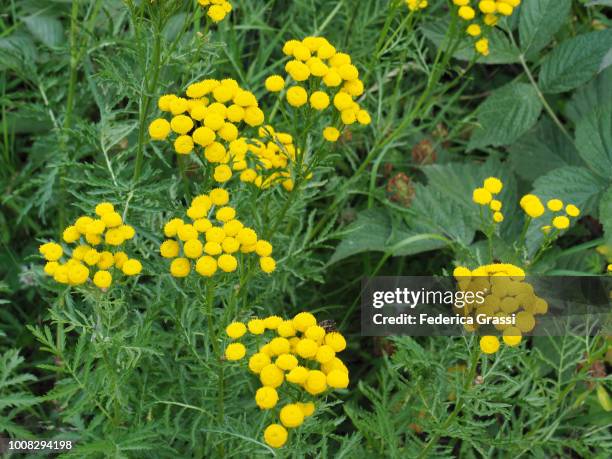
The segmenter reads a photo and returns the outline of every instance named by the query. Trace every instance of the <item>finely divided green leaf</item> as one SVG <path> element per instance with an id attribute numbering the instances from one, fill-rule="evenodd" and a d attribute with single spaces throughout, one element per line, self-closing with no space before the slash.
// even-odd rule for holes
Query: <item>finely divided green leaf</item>
<path id="1" fill-rule="evenodd" d="M 571 7 L 571 0 L 531 0 L 523 3 L 520 14 L 519 33 L 520 37 L 521 49 L 525 55 L 532 56 L 542 49 L 550 42 L 554 35 L 566 21 Z"/>
<path id="2" fill-rule="evenodd" d="M 535 124 L 539 117 L 542 109 L 542 105 L 537 93 L 533 86 L 523 83 L 512 83 L 493 92 L 478 109 L 478 121 L 480 125 L 473 133 L 468 148 L 470 150 L 491 145 L 496 146 L 509 145 L 515 141 Z"/>
<path id="3" fill-rule="evenodd" d="M 612 49 L 612 30 L 603 30 L 580 35 L 561 44 L 544 59 L 539 77 L 539 84 L 542 90 L 547 93 L 558 93 L 571 90 L 587 82 L 603 69 L 602 62 L 607 53 Z"/>

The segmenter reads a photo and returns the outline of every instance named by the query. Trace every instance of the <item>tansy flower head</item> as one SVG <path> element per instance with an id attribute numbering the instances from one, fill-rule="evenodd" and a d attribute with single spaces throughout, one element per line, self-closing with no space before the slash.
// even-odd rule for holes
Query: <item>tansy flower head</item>
<path id="1" fill-rule="evenodd" d="M 460 307 L 454 307 L 455 312 L 471 318 L 471 322 L 466 329 L 473 332 L 481 326 L 475 318 L 485 316 L 496 329 L 503 333 L 503 342 L 510 347 L 518 346 L 521 342 L 523 333 L 531 332 L 536 325 L 535 315 L 547 314 L 548 306 L 547 302 L 536 295 L 533 286 L 525 280 L 525 272 L 519 267 L 505 262 L 480 266 L 473 270 L 462 267 L 456 268 L 454 272 L 459 290 L 466 292 L 471 291 L 481 291 L 486 293 L 482 302 L 470 302 Z M 480 338 L 480 347 L 482 352 L 488 354 L 496 353 L 500 346 L 500 340 L 495 336 L 487 335 Z M 511 315 L 515 316 L 514 325 L 511 319 Z"/>
<path id="2" fill-rule="evenodd" d="M 235 149 L 232 166 L 233 170 L 239 172 L 240 180 L 245 183 L 250 183 L 261 189 L 266 189 L 280 184 L 288 191 L 292 191 L 294 183 L 293 173 L 295 173 L 296 159 L 300 153 L 293 144 L 293 137 L 287 133 L 275 131 L 272 126 L 263 126 L 259 129 L 258 138 L 253 138 L 239 148 Z"/>
<path id="3" fill-rule="evenodd" d="M 579 208 L 572 204 L 570 204 L 566 206 L 566 212 L 568 216 L 573 217 L 577 217 L 580 215 L 580 211 Z"/>
<path id="4" fill-rule="evenodd" d="M 492 199 L 492 195 L 489 191 L 484 188 L 477 188 L 473 191 L 473 195 L 472 198 L 475 203 L 482 205 L 486 205 L 490 203 Z"/>
<path id="5" fill-rule="evenodd" d="M 226 0 L 198 0 L 198 2 L 206 11 L 209 18 L 215 23 L 221 22 L 232 10 L 232 6 L 230 2 Z"/>
<path id="6" fill-rule="evenodd" d="M 39 250 L 47 262 L 44 268 L 46 274 L 53 277 L 56 282 L 71 285 L 83 285 L 91 278 L 94 285 L 103 290 L 108 289 L 111 285 L 114 277 L 121 275 L 131 276 L 139 274 L 143 267 L 138 260 L 129 258 L 126 253 L 117 249 L 127 241 L 133 239 L 136 233 L 133 227 L 124 223 L 120 214 L 115 211 L 113 204 L 106 202 L 101 202 L 95 208 L 95 216 L 89 216 L 85 215 L 77 218 L 73 224 L 65 228 L 62 234 L 62 239 L 68 249 L 55 242 L 45 243 L 40 246 Z"/>
<path id="7" fill-rule="evenodd" d="M 346 340 L 339 332 L 326 329 L 318 324 L 314 315 L 308 312 L 301 312 L 288 321 L 276 316 L 270 316 L 264 319 L 252 318 L 246 326 L 239 322 L 230 323 L 226 329 L 228 337 L 233 340 L 238 339 L 249 340 L 249 334 L 261 336 L 267 329 L 273 336 L 248 357 L 248 369 L 258 377 L 261 387 L 255 391 L 255 402 L 260 409 L 269 410 L 275 407 L 281 398 L 295 397 L 295 388 L 303 392 L 305 397 L 315 397 L 331 389 L 346 389 L 349 384 L 349 371 L 337 354 L 346 349 Z M 314 413 L 315 405 L 312 401 L 304 402 L 289 402 L 281 407 L 278 414 L 279 424 L 272 424 L 264 430 L 264 440 L 270 446 L 276 448 L 282 447 L 286 443 L 288 436 L 287 429 L 298 428 L 306 418 Z M 231 342 L 226 346 L 225 355 L 227 360 L 241 360 L 245 355 L 245 346 L 241 343 Z"/>
<path id="8" fill-rule="evenodd" d="M 480 340 L 480 347 L 482 352 L 486 354 L 492 354 L 496 353 L 499 349 L 500 345 L 499 339 L 495 336 L 483 336 Z"/>
<path id="9" fill-rule="evenodd" d="M 538 197 L 529 193 L 528 195 L 523 196 L 520 201 L 520 205 L 527 215 L 532 218 L 538 218 L 544 214 L 545 209 L 542 203 Z"/>
<path id="10" fill-rule="evenodd" d="M 428 1 L 426 0 L 405 0 L 408 8 L 411 11 L 417 11 L 423 9 L 425 9 L 428 5 Z"/>
<path id="11" fill-rule="evenodd" d="M 229 205 L 229 194 L 225 189 L 217 188 L 208 193 L 195 196 L 186 212 L 187 216 L 192 222 L 188 223 L 178 218 L 171 219 L 164 225 L 164 234 L 167 238 L 160 246 L 161 257 L 171 259 L 170 272 L 173 277 L 181 278 L 189 275 L 193 268 L 200 276 L 211 277 L 220 271 L 227 273 L 236 271 L 239 261 L 252 252 L 260 253 L 260 265 L 263 272 L 272 273 L 277 265 L 271 256 L 273 248 L 268 241 L 259 240 L 256 232 L 237 219 L 235 209 Z M 246 330 L 245 324 L 233 324 L 226 332 L 232 337 L 239 338 Z"/>

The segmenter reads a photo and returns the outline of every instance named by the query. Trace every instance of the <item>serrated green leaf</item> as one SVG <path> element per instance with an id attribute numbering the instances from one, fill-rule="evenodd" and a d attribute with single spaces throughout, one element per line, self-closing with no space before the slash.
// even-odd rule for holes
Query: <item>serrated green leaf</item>
<path id="1" fill-rule="evenodd" d="M 612 29 L 584 34 L 563 42 L 544 59 L 539 77 L 539 86 L 544 93 L 558 93 L 571 90 L 587 82 L 602 70 L 602 61 L 612 47 Z"/>
<path id="2" fill-rule="evenodd" d="M 579 207 L 583 215 L 592 213 L 596 210 L 601 195 L 609 185 L 607 181 L 596 175 L 584 167 L 569 166 L 556 169 L 539 178 L 535 181 L 532 193 L 536 195 L 544 202 L 554 198 L 560 199 L 567 204 L 573 204 Z M 554 215 L 548 211 L 542 217 L 534 220 L 530 226 L 527 236 L 527 245 L 532 253 L 539 245 L 543 237 L 541 226 L 548 225 Z M 572 224 L 576 219 L 572 219 Z"/>
<path id="3" fill-rule="evenodd" d="M 598 201 L 601 194 L 608 186 L 607 181 L 596 176 L 586 168 L 569 166 L 556 169 L 541 177 L 534 182 L 534 187 L 533 192 L 544 201 L 555 198 L 559 198 L 568 204 L 570 203 L 577 206 L 582 210 L 583 214 L 587 214 L 596 209 L 595 205 Z"/>
<path id="4" fill-rule="evenodd" d="M 477 113 L 479 126 L 473 133 L 467 149 L 471 150 L 491 145 L 496 146 L 508 145 L 514 142 L 537 122 L 542 109 L 542 104 L 535 89 L 531 85 L 523 83 L 512 83 L 493 92 L 480 106 Z"/>
<path id="5" fill-rule="evenodd" d="M 592 81 L 588 84 L 576 90 L 571 99 L 566 106 L 565 111 L 566 116 L 572 120 L 576 124 L 583 118 L 589 115 L 591 112 L 599 107 L 608 107 L 612 106 L 612 68 L 608 68 L 603 71 Z"/>
<path id="6" fill-rule="evenodd" d="M 49 47 L 58 47 L 64 40 L 64 29 L 62 23 L 57 18 L 40 14 L 24 17 L 22 20 L 26 25 L 31 34 L 43 44 Z"/>
<path id="7" fill-rule="evenodd" d="M 599 175 L 610 180 L 612 172 L 612 107 L 595 109 L 591 114 L 580 121 L 577 126 L 576 131 L 576 144 L 581 157 L 592 170 Z"/>
<path id="8" fill-rule="evenodd" d="M 400 223 L 394 224 L 387 210 L 380 208 L 373 208 L 361 212 L 354 223 L 350 225 L 346 233 L 329 261 L 332 264 L 355 254 L 371 251 L 378 252 L 383 252 L 393 256 L 405 256 L 436 249 L 446 245 L 436 235 L 428 234 L 421 234 L 411 231 L 404 225 Z"/>
<path id="9" fill-rule="evenodd" d="M 519 32 L 521 48 L 524 54 L 528 56 L 532 56 L 545 47 L 551 40 L 553 36 L 566 21 L 570 11 L 571 5 L 571 0 L 530 0 L 522 5 L 520 12 Z"/>
<path id="10" fill-rule="evenodd" d="M 411 209 L 417 214 L 410 226 L 416 231 L 423 233 L 436 232 L 463 245 L 468 245 L 473 241 L 475 231 L 482 225 L 481 208 L 472 201 L 473 189 L 482 186 L 484 179 L 491 176 L 500 178 L 505 185 L 498 198 L 504 202 L 504 214 L 507 218 L 501 230 L 504 235 L 510 235 L 519 231 L 519 220 L 513 217 L 518 211 L 516 185 L 513 174 L 506 164 L 491 159 L 483 164 L 477 163 L 434 165 L 421 168 L 427 179 L 427 187 L 417 186 L 415 198 Z"/>
<path id="11" fill-rule="evenodd" d="M 559 128 L 547 118 L 543 118 L 537 125 L 514 143 L 509 150 L 509 160 L 518 175 L 526 180 L 532 181 L 554 169 L 565 166 L 583 166 L 584 164 L 572 142 L 559 132 Z"/>
<path id="12" fill-rule="evenodd" d="M 603 195 L 601 199 L 599 210 L 600 221 L 603 226 L 604 230 L 604 235 L 606 240 L 606 244 L 612 246 L 612 186 L 610 186 Z"/>

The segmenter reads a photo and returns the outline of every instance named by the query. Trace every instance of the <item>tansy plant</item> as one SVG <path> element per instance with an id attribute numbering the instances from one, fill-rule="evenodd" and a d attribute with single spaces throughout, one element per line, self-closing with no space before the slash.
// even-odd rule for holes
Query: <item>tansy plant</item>
<path id="1" fill-rule="evenodd" d="M 68 247 L 67 251 L 60 243 L 48 242 L 41 245 L 39 251 L 47 262 L 44 268 L 44 272 L 60 284 L 79 285 L 85 284 L 91 278 L 93 284 L 101 289 L 106 290 L 111 286 L 114 274 L 120 273 L 127 276 L 133 276 L 139 274 L 142 268 L 140 261 L 130 257 L 123 251 L 118 249 L 127 241 L 135 237 L 135 231 L 133 227 L 124 223 L 120 214 L 115 211 L 113 204 L 106 202 L 101 202 L 95 208 L 95 218 L 85 215 L 80 217 L 63 231 L 62 240 Z"/>
<path id="2" fill-rule="evenodd" d="M 248 361 L 248 367 L 252 373 L 258 375 L 261 386 L 255 393 L 255 402 L 261 410 L 274 410 L 280 423 L 272 423 L 265 428 L 263 436 L 266 443 L 274 448 L 280 448 L 286 443 L 288 436 L 287 428 L 294 429 L 300 426 L 316 409 L 316 397 L 323 397 L 326 392 L 333 389 L 345 389 L 349 383 L 349 371 L 337 354 L 346 349 L 346 341 L 339 332 L 326 329 L 318 324 L 314 314 L 302 312 L 288 320 L 284 320 L 278 316 L 270 316 L 264 319 L 254 318 L 245 323 L 234 322 L 227 326 L 226 333 L 232 341 L 225 347 L 225 358 L 230 361 L 241 361 L 247 354 L 247 347 L 238 339 L 248 339 L 248 344 L 252 344 L 258 350 L 250 354 Z M 269 331 L 274 336 L 264 342 L 264 335 Z M 276 414 L 276 408 L 280 403 L 280 408 Z"/>
<path id="3" fill-rule="evenodd" d="M 217 188 L 208 193 L 195 196 L 186 212 L 191 224 L 179 218 L 174 218 L 165 224 L 163 231 L 167 238 L 160 246 L 161 257 L 171 259 L 170 272 L 173 277 L 180 278 L 188 276 L 192 269 L 192 265 L 200 276 L 211 277 L 219 270 L 227 273 L 236 271 L 241 257 L 254 252 L 259 256 L 259 263 L 262 270 L 267 273 L 274 272 L 276 265 L 275 261 L 271 256 L 273 247 L 269 242 L 258 238 L 257 233 L 237 219 L 235 209 L 229 205 L 229 194 L 225 189 Z"/>

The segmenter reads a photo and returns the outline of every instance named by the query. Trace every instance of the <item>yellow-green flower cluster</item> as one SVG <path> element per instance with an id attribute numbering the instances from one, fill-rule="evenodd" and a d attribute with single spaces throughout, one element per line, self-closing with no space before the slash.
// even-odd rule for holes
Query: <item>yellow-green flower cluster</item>
<path id="1" fill-rule="evenodd" d="M 501 263 L 481 266 L 473 270 L 461 266 L 456 268 L 453 273 L 458 285 L 459 290 L 466 292 L 488 292 L 481 304 L 475 300 L 468 303 L 462 308 L 454 307 L 455 312 L 468 316 L 474 317 L 481 315 L 492 318 L 495 329 L 503 332 L 503 340 L 506 345 L 514 347 L 521 343 L 522 333 L 530 332 L 536 325 L 535 316 L 545 314 L 549 308 L 546 301 L 536 295 L 532 285 L 525 281 L 525 273 L 521 268 L 511 264 Z M 489 354 L 496 353 L 500 346 L 499 338 L 488 335 L 482 337 L 480 341 L 481 350 L 485 353 Z M 473 332 L 477 329 L 478 325 L 465 325 L 466 330 Z M 511 315 L 515 315 L 515 321 L 514 326 L 508 323 Z"/>
<path id="2" fill-rule="evenodd" d="M 513 14 L 515 8 L 520 5 L 521 0 L 453 0 L 453 3 L 458 7 L 457 13 L 460 18 L 469 23 L 465 32 L 476 40 L 474 44 L 476 51 L 486 57 L 489 53 L 489 42 L 487 38 L 482 37 L 483 33 L 483 28 L 496 26 L 499 20 L 499 16 L 509 16 Z"/>
<path id="3" fill-rule="evenodd" d="M 502 212 L 502 202 L 494 198 L 494 196 L 500 193 L 503 188 L 503 184 L 500 179 L 494 177 L 490 177 L 485 179 L 482 187 L 474 189 L 472 198 L 474 202 L 482 206 L 488 206 L 492 213 L 492 218 L 495 223 L 500 223 L 504 220 L 504 216 Z"/>
<path id="4" fill-rule="evenodd" d="M 310 108 L 318 112 L 325 112 L 332 104 L 336 110 L 332 115 L 332 125 L 326 127 L 322 133 L 326 141 L 335 142 L 340 136 L 339 126 L 357 123 L 367 125 L 372 121 L 368 112 L 362 108 L 355 99 L 364 93 L 364 84 L 359 78 L 359 70 L 352 62 L 350 55 L 339 51 L 324 38 L 311 36 L 301 40 L 289 40 L 284 44 L 283 53 L 292 58 L 285 66 L 285 70 L 291 81 L 290 86 L 285 93 L 286 100 L 292 106 L 298 108 L 309 104 Z M 274 75 L 266 78 L 265 85 L 269 92 L 281 92 L 285 87 L 285 78 L 280 75 Z"/>
<path id="5" fill-rule="evenodd" d="M 554 214 L 550 225 L 544 225 L 541 229 L 545 234 L 549 234 L 553 228 L 560 230 L 568 229 L 571 223 L 570 218 L 577 218 L 581 213 L 579 208 L 572 204 L 565 205 L 560 199 L 551 199 L 546 204 L 547 209 Z M 531 194 L 527 194 L 521 198 L 520 203 L 521 207 L 529 217 L 535 219 L 540 217 L 545 213 L 546 209 L 539 198 L 535 195 Z M 563 211 L 565 207 L 565 213 Z"/>
<path id="6" fill-rule="evenodd" d="M 188 223 L 179 218 L 174 218 L 165 224 L 164 233 L 167 238 L 160 246 L 160 253 L 164 258 L 173 259 L 170 266 L 170 272 L 172 276 L 179 278 L 188 276 L 193 266 L 198 274 L 204 277 L 211 277 L 219 270 L 227 273 L 236 271 L 238 264 L 237 254 L 256 253 L 260 258 L 260 268 L 267 273 L 274 272 L 277 263 L 271 256 L 273 248 L 269 242 L 258 238 L 257 233 L 237 219 L 235 209 L 227 205 L 230 197 L 227 191 L 217 187 L 208 194 L 202 194 L 195 197 L 186 213 L 192 222 Z"/>
<path id="7" fill-rule="evenodd" d="M 329 331 L 318 324 L 314 315 L 303 311 L 289 321 L 276 316 L 271 316 L 264 319 L 253 318 L 246 325 L 236 321 L 226 328 L 227 335 L 233 340 L 238 340 L 248 332 L 254 335 L 262 335 L 269 330 L 276 335 L 260 347 L 258 351 L 249 357 L 248 366 L 253 373 L 258 375 L 262 386 L 256 391 L 255 400 L 261 410 L 273 410 L 279 402 L 279 393 L 285 383 L 289 394 L 295 394 L 295 388 L 302 390 L 311 396 L 319 396 L 329 389 L 345 389 L 349 383 L 349 371 L 337 354 L 346 348 L 346 340 L 338 331 Z M 288 436 L 287 428 L 297 428 L 316 410 L 313 401 L 293 401 L 282 405 L 278 412 L 280 422 L 269 425 L 264 432 L 264 439 L 268 445 L 278 449 L 285 444 Z M 246 347 L 242 343 L 234 341 L 226 347 L 225 356 L 227 360 L 235 361 L 243 359 L 246 354 Z"/>
<path id="8" fill-rule="evenodd" d="M 217 23 L 223 20 L 232 10 L 232 6 L 230 2 L 226 0 L 198 0 L 198 3 L 207 10 L 207 15 L 213 22 Z"/>
<path id="9" fill-rule="evenodd" d="M 172 94 L 161 96 L 158 102 L 159 109 L 172 115 L 170 122 L 164 118 L 155 119 L 149 126 L 149 134 L 153 140 L 165 140 L 173 131 L 176 135 L 174 141 L 174 149 L 179 154 L 190 154 L 198 146 L 202 148 L 206 160 L 212 164 L 216 164 L 213 177 L 219 183 L 227 182 L 232 176 L 232 163 L 243 158 L 247 150 L 247 141 L 239 135 L 244 124 L 253 127 L 262 125 L 264 121 L 264 113 L 259 107 L 258 101 L 252 92 L 242 89 L 234 79 L 217 80 L 208 79 L 190 85 L 187 89 L 185 98 Z"/>
<path id="10" fill-rule="evenodd" d="M 424 9 L 428 6 L 428 1 L 426 0 L 405 0 L 405 2 L 407 6 L 410 11 L 416 11 Z"/>
<path id="11" fill-rule="evenodd" d="M 280 183 L 288 191 L 292 191 L 294 184 L 290 166 L 295 163 L 297 151 L 293 143 L 293 138 L 289 133 L 277 132 L 270 125 L 259 128 L 259 139 L 250 139 L 246 146 L 246 152 L 242 155 L 234 157 L 232 168 L 240 173 L 240 181 L 247 183 L 251 183 L 260 188 L 265 189 Z"/>
<path id="12" fill-rule="evenodd" d="M 102 289 L 107 289 L 112 284 L 113 276 L 111 270 L 115 268 L 128 276 L 133 276 L 141 272 L 142 266 L 138 260 L 129 258 L 125 251 L 116 251 L 115 249 L 134 237 L 136 232 L 133 227 L 124 223 L 120 214 L 116 212 L 113 205 L 107 202 L 101 202 L 95 208 L 96 217 L 84 216 L 77 218 L 73 225 L 68 226 L 63 232 L 62 238 L 64 243 L 68 245 L 67 252 L 61 244 L 54 242 L 50 242 L 40 245 L 39 251 L 47 261 L 44 270 L 46 274 L 53 277 L 55 281 L 62 284 L 79 285 L 86 283 L 90 277 L 91 272 L 95 270 L 92 280 L 95 285 Z"/>

